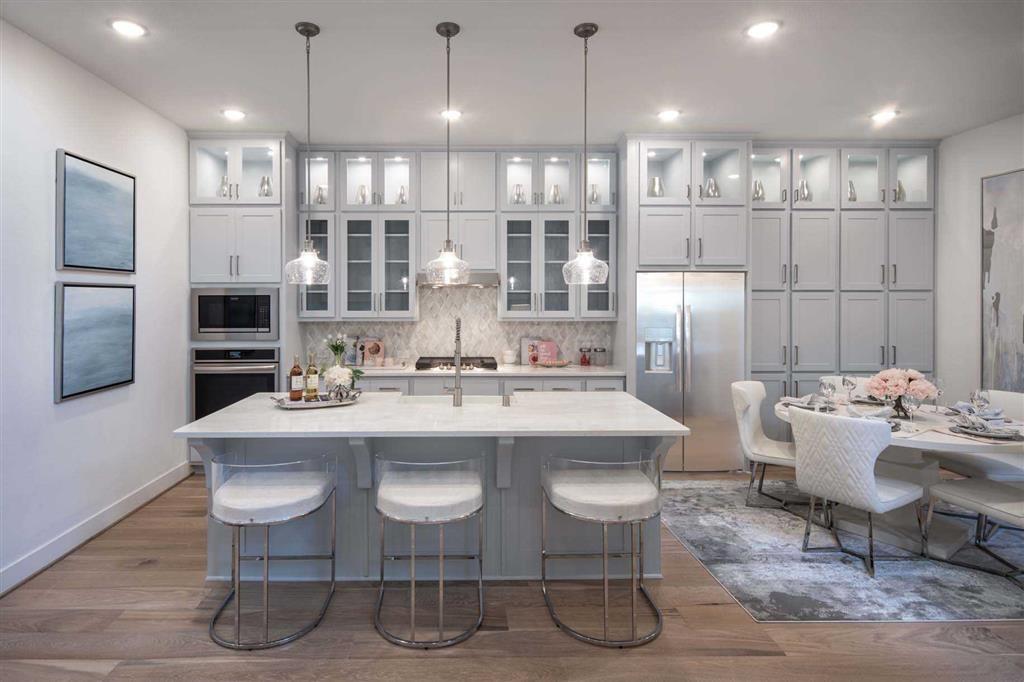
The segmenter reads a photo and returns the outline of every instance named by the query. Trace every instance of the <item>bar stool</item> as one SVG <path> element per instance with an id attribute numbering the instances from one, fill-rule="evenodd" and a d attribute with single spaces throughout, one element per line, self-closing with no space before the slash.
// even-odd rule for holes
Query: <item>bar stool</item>
<path id="1" fill-rule="evenodd" d="M 336 481 L 333 457 L 322 456 L 300 461 L 270 464 L 245 464 L 240 457 L 224 456 L 214 457 L 210 467 L 211 479 L 210 518 L 232 529 L 232 588 L 210 620 L 209 635 L 214 642 L 229 649 L 242 650 L 264 649 L 279 646 L 298 639 L 317 627 L 325 614 L 335 590 L 336 538 Z M 271 560 L 329 560 L 331 565 L 330 588 L 315 619 L 295 632 L 272 640 L 269 636 L 269 564 Z M 330 501 L 330 554 L 270 556 L 270 527 L 299 519 L 319 511 Z M 241 561 L 262 561 L 263 632 L 261 639 L 244 643 L 241 638 Z M 241 531 L 252 527 L 263 527 L 263 553 L 258 555 L 242 555 Z M 216 623 L 234 597 L 234 641 L 229 641 L 216 633 Z"/>
<path id="2" fill-rule="evenodd" d="M 374 618 L 375 629 L 388 641 L 404 647 L 430 649 L 451 646 L 467 639 L 478 630 L 483 620 L 483 488 L 481 458 L 439 463 L 420 463 L 393 461 L 377 457 L 376 462 L 376 478 L 378 482 L 376 508 L 380 516 L 380 583 Z M 475 622 L 467 629 L 451 637 L 445 637 L 444 614 L 445 560 L 477 561 L 478 614 Z M 385 590 L 384 566 L 386 561 L 398 561 L 409 560 L 410 603 L 410 633 L 408 638 L 395 635 L 384 626 L 381 616 Z M 436 639 L 416 639 L 416 558 L 438 559 L 438 614 Z M 478 521 L 478 548 L 476 554 L 445 555 L 445 525 L 470 519 L 475 516 Z M 385 549 L 387 521 L 410 526 L 410 549 L 408 554 L 388 554 Z M 439 549 L 437 554 L 416 554 L 416 530 L 418 526 L 439 526 Z"/>
<path id="3" fill-rule="evenodd" d="M 644 522 L 660 514 L 660 462 L 658 457 L 629 462 L 594 462 L 552 457 L 545 463 L 542 476 L 541 581 L 543 595 L 550 615 L 558 627 L 577 639 L 594 645 L 622 648 L 643 645 L 658 637 L 662 629 L 662 615 L 644 584 L 643 535 Z M 602 559 L 603 617 L 603 632 L 601 637 L 589 635 L 569 626 L 559 617 L 549 593 L 547 581 L 547 560 L 552 559 L 598 558 Z M 602 524 L 602 553 L 552 553 L 547 550 L 548 504 L 563 514 L 577 520 Z M 631 610 L 631 637 L 627 639 L 612 639 L 609 635 L 609 587 L 608 558 L 626 558 L 630 560 Z M 637 634 L 637 563 L 639 563 L 639 589 L 656 616 L 656 626 L 644 635 Z M 630 534 L 630 552 L 608 553 L 608 529 L 610 525 L 628 525 Z"/>

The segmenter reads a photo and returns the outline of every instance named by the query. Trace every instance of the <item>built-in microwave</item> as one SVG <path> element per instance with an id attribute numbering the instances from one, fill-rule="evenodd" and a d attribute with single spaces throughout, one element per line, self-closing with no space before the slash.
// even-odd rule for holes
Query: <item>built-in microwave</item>
<path id="1" fill-rule="evenodd" d="M 191 294 L 191 337 L 193 341 L 267 341 L 278 340 L 278 290 L 274 288 L 193 288 Z"/>

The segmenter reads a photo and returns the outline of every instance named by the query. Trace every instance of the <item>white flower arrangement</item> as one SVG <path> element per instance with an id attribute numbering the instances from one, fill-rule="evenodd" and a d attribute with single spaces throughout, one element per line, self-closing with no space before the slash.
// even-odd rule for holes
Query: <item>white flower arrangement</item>
<path id="1" fill-rule="evenodd" d="M 353 371 L 346 366 L 336 365 L 329 368 L 325 371 L 323 376 L 325 386 L 328 391 L 336 387 L 342 386 L 345 387 L 352 385 L 353 375 Z"/>

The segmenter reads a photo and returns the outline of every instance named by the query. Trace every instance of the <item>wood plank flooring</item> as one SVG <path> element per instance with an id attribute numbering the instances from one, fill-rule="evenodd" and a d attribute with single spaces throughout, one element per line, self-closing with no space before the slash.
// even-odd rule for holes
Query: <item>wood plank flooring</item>
<path id="1" fill-rule="evenodd" d="M 232 652 L 214 645 L 207 636 L 207 622 L 225 586 L 205 583 L 205 493 L 203 477 L 193 476 L 125 519 L 0 600 L 0 680 L 174 679 L 179 680 L 345 679 L 418 680 L 636 679 L 755 680 L 840 680 L 845 679 L 1024 680 L 1024 623 L 1002 622 L 875 624 L 761 624 L 754 622 L 692 556 L 663 529 L 663 581 L 652 590 L 665 614 L 665 632 L 652 645 L 629 650 L 601 650 L 571 639 L 552 626 L 537 583 L 502 583 L 487 586 L 487 618 L 483 629 L 462 645 L 434 652 L 412 651 L 390 645 L 379 637 L 371 624 L 375 587 L 340 585 L 322 626 L 304 638 L 286 647 L 260 652 Z M 598 592 L 588 585 L 558 586 L 568 617 L 596 625 L 600 612 Z M 275 592 L 286 617 L 319 598 L 318 586 L 284 587 Z M 453 593 L 452 620 L 473 604 Z M 404 624 L 401 607 L 388 610 Z M 395 604 L 403 597 L 396 588 Z"/>

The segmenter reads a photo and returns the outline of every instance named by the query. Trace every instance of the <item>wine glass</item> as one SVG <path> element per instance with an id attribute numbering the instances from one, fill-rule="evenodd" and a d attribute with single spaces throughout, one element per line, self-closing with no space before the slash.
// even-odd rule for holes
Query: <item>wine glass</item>
<path id="1" fill-rule="evenodd" d="M 844 375 L 842 378 L 842 385 L 846 390 L 848 403 L 852 403 L 852 392 L 856 387 L 857 383 L 855 377 L 848 375 Z"/>
<path id="2" fill-rule="evenodd" d="M 831 381 L 821 380 L 819 383 L 819 393 L 825 398 L 826 404 L 826 412 L 831 406 L 831 400 L 835 393 L 836 389 L 835 385 Z"/>
<path id="3" fill-rule="evenodd" d="M 914 414 L 921 405 L 922 401 L 918 398 L 907 393 L 902 396 L 901 401 L 904 408 L 910 416 L 910 421 L 914 422 Z"/>
<path id="4" fill-rule="evenodd" d="M 976 412 L 979 413 L 986 409 L 990 404 L 990 398 L 988 390 L 978 388 L 980 389 L 973 390 L 970 396 L 970 401 Z"/>
<path id="5" fill-rule="evenodd" d="M 941 378 L 935 378 L 933 384 L 936 388 L 936 393 L 933 402 L 935 412 L 938 413 L 940 405 L 940 399 L 944 393 L 945 383 Z"/>

